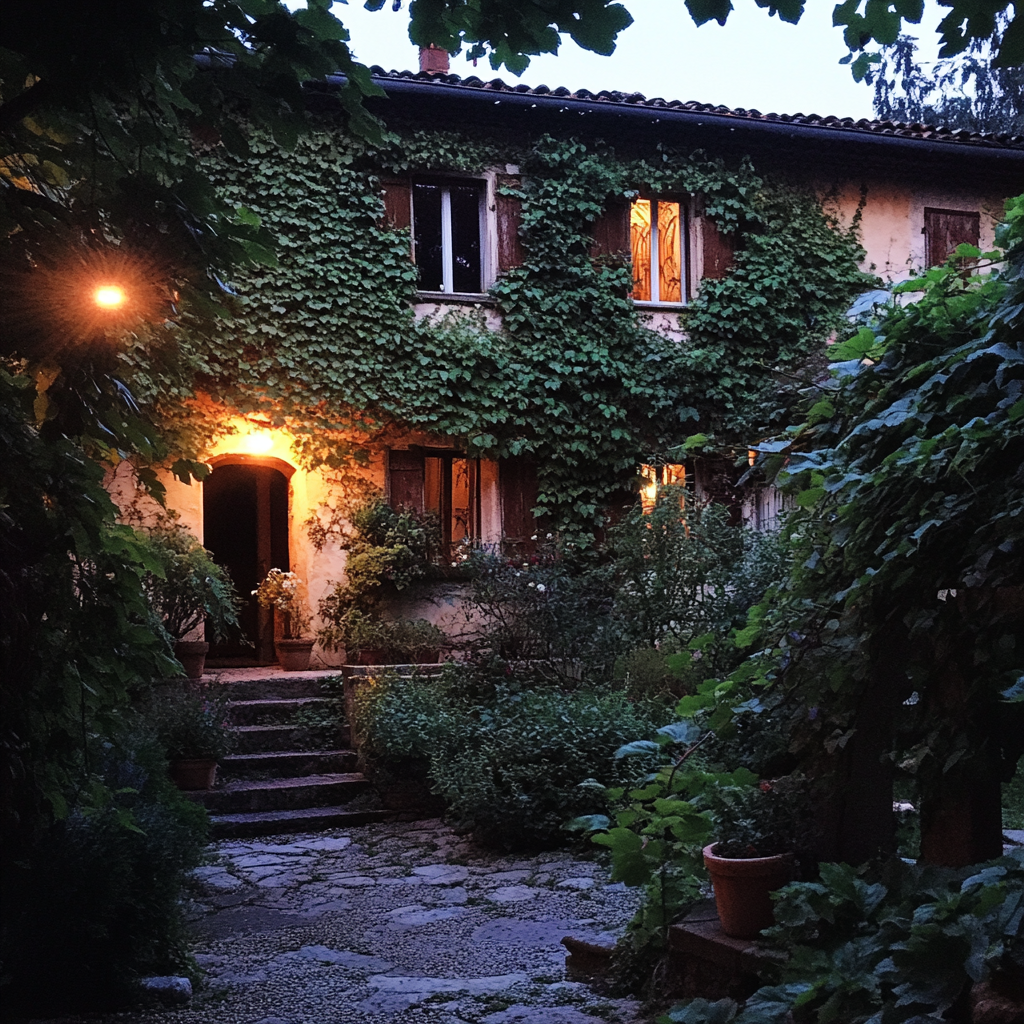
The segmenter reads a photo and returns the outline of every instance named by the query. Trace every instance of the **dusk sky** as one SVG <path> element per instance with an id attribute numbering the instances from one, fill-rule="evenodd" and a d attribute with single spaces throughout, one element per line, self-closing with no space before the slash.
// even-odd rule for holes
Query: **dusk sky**
<path id="1" fill-rule="evenodd" d="M 624 0 L 635 21 L 621 36 L 615 53 L 607 57 L 584 51 L 567 39 L 558 55 L 535 58 L 520 80 L 526 84 L 642 92 L 649 97 L 698 101 L 770 112 L 872 117 L 870 87 L 853 81 L 848 67 L 836 63 L 846 52 L 840 31 L 831 25 L 831 0 L 812 0 L 799 26 L 782 23 L 749 0 L 739 0 L 725 28 L 712 23 L 696 28 L 680 0 Z M 408 0 L 394 13 L 389 0 L 381 12 L 367 12 L 359 3 L 335 4 L 333 11 L 352 33 L 351 46 L 360 61 L 398 70 L 418 68 L 418 52 L 408 40 Z M 484 59 L 475 68 L 461 55 L 451 61 L 454 74 L 518 81 L 506 68 L 496 73 Z M 934 55 L 934 27 L 941 18 L 933 0 L 928 0 L 923 25 L 910 28 Z"/>

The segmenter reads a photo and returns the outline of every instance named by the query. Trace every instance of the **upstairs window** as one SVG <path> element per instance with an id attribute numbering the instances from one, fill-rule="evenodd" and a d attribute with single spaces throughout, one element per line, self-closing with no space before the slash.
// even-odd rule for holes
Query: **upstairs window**
<path id="1" fill-rule="evenodd" d="M 686 274 L 683 222 L 683 213 L 680 202 L 641 199 L 633 202 L 630 213 L 630 239 L 634 282 L 632 296 L 635 301 L 656 304 L 680 304 L 686 301 L 685 286 Z"/>
<path id="2" fill-rule="evenodd" d="M 929 266 L 942 266 L 960 243 L 979 246 L 980 228 L 980 215 L 976 212 L 925 208 L 923 233 L 926 237 L 927 262 Z"/>
<path id="3" fill-rule="evenodd" d="M 413 235 L 415 260 L 419 271 L 419 286 L 422 291 L 480 294 L 483 290 L 482 229 L 483 207 L 483 193 L 481 185 L 474 182 L 418 183 L 413 184 Z"/>

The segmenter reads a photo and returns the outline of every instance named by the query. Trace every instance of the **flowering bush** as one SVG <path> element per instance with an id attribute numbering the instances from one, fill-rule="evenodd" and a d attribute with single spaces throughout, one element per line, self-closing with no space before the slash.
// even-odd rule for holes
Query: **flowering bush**
<path id="1" fill-rule="evenodd" d="M 287 639 L 299 638 L 309 625 L 309 618 L 303 614 L 300 591 L 303 582 L 296 574 L 273 568 L 253 592 L 262 608 L 274 608 L 282 613 L 283 621 L 283 636 Z"/>

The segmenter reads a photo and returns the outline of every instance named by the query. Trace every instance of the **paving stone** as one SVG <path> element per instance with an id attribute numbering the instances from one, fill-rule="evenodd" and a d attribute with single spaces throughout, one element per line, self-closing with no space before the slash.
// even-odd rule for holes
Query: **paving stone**
<path id="1" fill-rule="evenodd" d="M 445 907 L 428 909 L 419 905 L 392 910 L 388 915 L 392 922 L 392 927 L 417 927 L 460 916 L 468 911 L 463 907 Z"/>
<path id="2" fill-rule="evenodd" d="M 465 993 L 470 996 L 486 995 L 501 992 L 528 980 L 525 974 L 515 973 L 506 975 L 476 978 L 449 978 L 374 976 L 369 979 L 370 986 L 376 989 L 376 993 L 362 1003 L 361 1007 L 369 1011 L 398 1010 L 440 993 Z"/>
<path id="3" fill-rule="evenodd" d="M 439 885 L 453 884 L 464 881 L 469 877 L 469 868 L 459 865 L 436 864 L 413 868 L 413 874 L 426 878 L 430 884 Z"/>
<path id="4" fill-rule="evenodd" d="M 528 870 L 520 869 L 518 870 L 509 870 L 494 872 L 489 872 L 486 877 L 488 881 L 502 884 L 519 882 L 531 877 L 532 872 Z"/>
<path id="5" fill-rule="evenodd" d="M 588 1014 L 581 1010 L 566 1006 L 553 1006 L 517 1005 L 483 1016 L 480 1024 L 595 1024 L 605 1018 Z"/>
<path id="6" fill-rule="evenodd" d="M 519 885 L 504 886 L 490 892 L 486 895 L 491 901 L 501 903 L 520 902 L 533 899 L 540 895 L 540 890 L 532 887 Z"/>
<path id="7" fill-rule="evenodd" d="M 593 888 L 595 884 L 594 878 L 588 877 L 572 877 L 563 880 L 557 883 L 557 888 L 568 888 L 581 891 Z"/>
<path id="8" fill-rule="evenodd" d="M 278 854 L 261 853 L 259 854 L 248 854 L 231 859 L 232 864 L 235 868 L 248 870 L 268 866 L 278 866 L 289 863 L 289 859 Z"/>
<path id="9" fill-rule="evenodd" d="M 327 851 L 336 852 L 348 848 L 353 841 L 347 837 L 324 837 L 320 838 L 306 840 L 293 844 L 306 850 L 315 851 Z"/>
<path id="10" fill-rule="evenodd" d="M 334 885 L 345 887 L 360 887 L 377 885 L 376 880 L 372 877 L 364 875 L 358 875 L 354 876 L 342 876 L 344 877 L 333 876 L 331 880 Z"/>
<path id="11" fill-rule="evenodd" d="M 344 950 L 337 950 L 322 945 L 302 946 L 297 952 L 282 954 L 279 960 L 292 959 L 303 959 L 321 963 L 335 964 L 362 971 L 379 973 L 391 970 L 394 964 L 382 958 Z"/>

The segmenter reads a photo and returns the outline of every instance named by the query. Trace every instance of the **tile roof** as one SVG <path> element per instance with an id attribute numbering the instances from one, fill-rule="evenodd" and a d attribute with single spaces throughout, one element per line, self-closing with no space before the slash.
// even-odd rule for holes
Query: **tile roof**
<path id="1" fill-rule="evenodd" d="M 564 87 L 552 89 L 545 85 L 532 87 L 522 84 L 510 85 L 498 78 L 486 81 L 475 76 L 463 78 L 453 74 L 432 74 L 423 72 L 389 71 L 375 65 L 370 72 L 386 90 L 388 83 L 406 82 L 451 88 L 453 96 L 461 92 L 529 96 L 545 102 L 568 101 L 595 109 L 605 106 L 611 111 L 617 108 L 637 108 L 697 115 L 722 121 L 755 125 L 790 125 L 863 136 L 886 137 L 973 146 L 986 149 L 1024 149 L 1024 136 L 950 129 L 939 126 L 820 115 L 762 113 L 754 109 L 732 108 L 696 102 L 648 98 L 642 94 L 604 90 L 595 93 L 585 89 L 572 91 Z"/>

